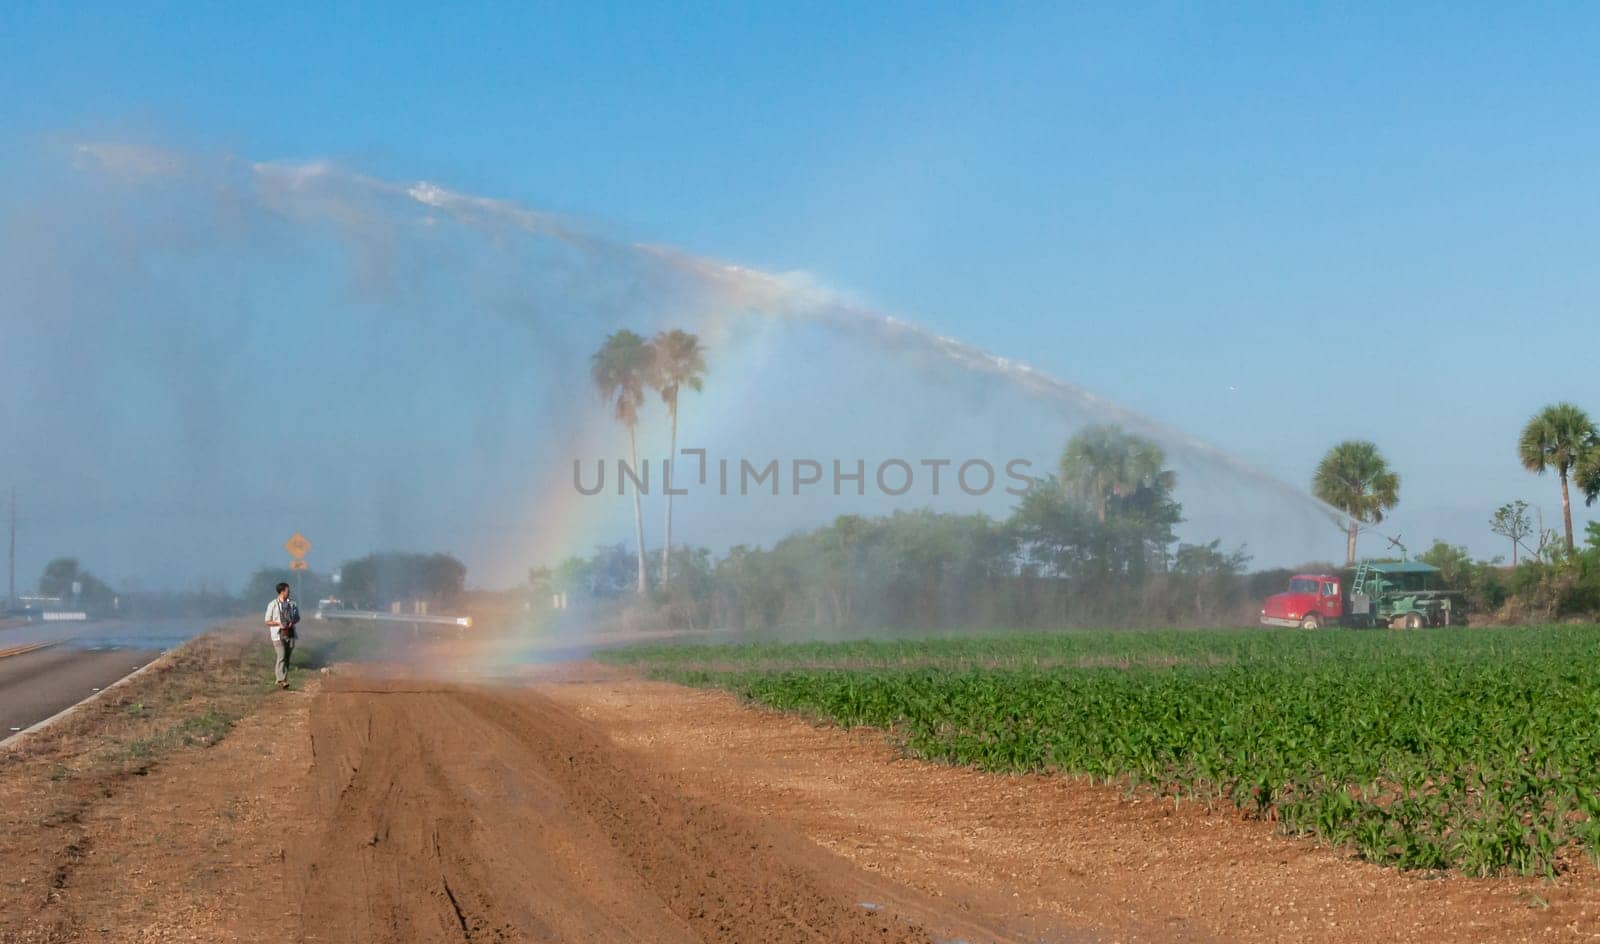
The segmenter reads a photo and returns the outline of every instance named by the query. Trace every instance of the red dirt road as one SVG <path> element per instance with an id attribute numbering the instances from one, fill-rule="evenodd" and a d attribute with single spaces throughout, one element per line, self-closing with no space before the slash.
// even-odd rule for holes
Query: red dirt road
<path id="1" fill-rule="evenodd" d="M 314 801 L 302 820 L 309 830 L 287 851 L 291 899 L 301 902 L 297 939 L 314 942 L 388 941 L 781 942 L 922 942 L 954 936 L 970 940 L 1010 940 L 1003 932 L 931 906 L 920 896 L 893 888 L 773 822 L 745 816 L 731 808 L 688 797 L 674 778 L 614 746 L 592 726 L 539 694 L 335 679 L 310 706 Z"/>

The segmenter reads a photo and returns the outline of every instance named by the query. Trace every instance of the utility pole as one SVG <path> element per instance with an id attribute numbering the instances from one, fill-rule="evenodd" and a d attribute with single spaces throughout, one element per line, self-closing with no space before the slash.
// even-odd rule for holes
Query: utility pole
<path id="1" fill-rule="evenodd" d="M 14 484 L 11 489 L 11 508 L 9 542 L 10 546 L 9 559 L 7 607 L 12 608 L 16 607 L 15 573 L 16 551 L 16 520 L 17 516 L 16 501 L 16 489 Z"/>

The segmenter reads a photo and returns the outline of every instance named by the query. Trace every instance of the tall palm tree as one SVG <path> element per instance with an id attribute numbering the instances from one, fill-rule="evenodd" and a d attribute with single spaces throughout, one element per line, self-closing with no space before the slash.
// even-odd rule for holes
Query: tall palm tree
<path id="1" fill-rule="evenodd" d="M 669 462 L 675 461 L 678 419 L 679 395 L 683 386 L 698 392 L 702 389 L 705 372 L 704 351 L 696 335 L 675 329 L 658 334 L 652 342 L 654 353 L 650 382 L 667 408 L 670 422 L 670 443 Z M 672 490 L 666 489 L 666 503 L 661 583 L 664 587 L 669 580 L 672 525 Z"/>
<path id="2" fill-rule="evenodd" d="M 1315 496 L 1349 515 L 1346 566 L 1355 563 L 1357 538 L 1361 524 L 1376 524 L 1382 521 L 1386 512 L 1399 503 L 1399 480 L 1373 442 L 1349 440 L 1337 444 L 1324 456 L 1314 473 L 1312 484 Z"/>
<path id="3" fill-rule="evenodd" d="M 637 471 L 636 429 L 639 411 L 644 401 L 654 358 L 652 346 L 639 335 L 624 328 L 609 335 L 591 360 L 591 377 L 602 398 L 612 407 L 614 417 L 628 429 L 631 465 Z M 646 570 L 639 489 L 635 487 L 633 498 L 636 538 L 637 564 L 637 593 L 646 593 Z"/>
<path id="4" fill-rule="evenodd" d="M 1060 460 L 1061 481 L 1071 494 L 1089 503 L 1101 523 L 1106 523 L 1108 507 L 1113 498 L 1127 498 L 1143 488 L 1158 487 L 1169 493 L 1176 486 L 1175 472 L 1162 468 L 1166 458 L 1158 445 L 1113 426 L 1094 426 L 1081 431 L 1069 441 Z"/>
<path id="5" fill-rule="evenodd" d="M 1587 455 L 1600 448 L 1600 430 L 1583 410 L 1568 401 L 1543 408 L 1530 419 L 1519 437 L 1518 451 L 1521 462 L 1528 471 L 1542 474 L 1548 469 L 1555 469 L 1560 480 L 1567 552 L 1572 553 L 1574 546 L 1569 480 L 1574 468 L 1582 463 L 1587 471 Z"/>

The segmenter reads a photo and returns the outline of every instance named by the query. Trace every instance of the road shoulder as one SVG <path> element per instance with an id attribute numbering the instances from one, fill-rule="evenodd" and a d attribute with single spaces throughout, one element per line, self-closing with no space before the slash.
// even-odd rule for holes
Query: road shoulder
<path id="1" fill-rule="evenodd" d="M 270 664 L 250 634 L 212 634 L 182 648 L 168 662 L 0 754 L 0 859 L 9 865 L 0 883 L 0 942 L 153 940 L 282 941 L 282 875 L 284 831 L 293 820 L 297 790 L 311 764 L 305 719 L 311 691 L 278 692 L 270 685 Z"/>

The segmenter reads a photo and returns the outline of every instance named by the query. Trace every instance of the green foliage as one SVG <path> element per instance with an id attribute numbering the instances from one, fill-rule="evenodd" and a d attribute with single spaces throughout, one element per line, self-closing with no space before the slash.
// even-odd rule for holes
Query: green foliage
<path id="1" fill-rule="evenodd" d="M 633 615 L 680 627 L 716 626 L 744 630 L 797 624 L 844 629 L 865 626 L 930 628 L 974 624 L 1037 627 L 1097 625 L 1204 625 L 1254 623 L 1260 599 L 1282 590 L 1290 571 L 1244 574 L 1250 559 L 1242 548 L 1224 552 L 1219 543 L 1175 544 L 1183 509 L 1173 496 L 1176 481 L 1159 447 L 1113 427 L 1093 427 L 1070 439 L 1063 451 L 1059 474 L 1035 480 L 1004 521 L 923 510 L 870 519 L 848 514 L 821 528 L 788 536 L 769 549 L 735 546 L 720 560 L 703 550 L 671 549 L 672 579 L 665 579 L 665 551 L 644 562 L 642 545 L 633 552 L 633 573 L 623 545 L 609 546 L 530 575 L 533 600 L 565 592 L 573 605 L 618 602 L 632 588 L 658 587 Z M 1437 543 L 1419 557 L 1442 568 L 1444 585 L 1464 593 L 1471 613 L 1497 613 L 1510 620 L 1548 619 L 1600 609 L 1600 593 L 1590 587 L 1592 566 L 1540 536 L 1537 542 L 1525 541 L 1536 529 L 1525 502 L 1512 502 L 1495 511 L 1490 528 L 1533 557 L 1537 566 L 1503 570 L 1496 561 L 1473 561 L 1462 547 Z M 1332 448 L 1316 469 L 1315 492 L 1351 516 L 1346 558 L 1353 562 L 1359 523 L 1378 523 L 1398 501 L 1400 480 L 1371 442 L 1346 441 Z M 629 361 L 634 341 L 614 336 L 596 360 L 597 377 L 610 377 L 612 395 L 622 388 L 615 363 Z M 693 350 L 681 382 L 699 377 Z"/>
<path id="2" fill-rule="evenodd" d="M 1574 481 L 1584 496 L 1586 505 L 1593 505 L 1600 497 L 1600 443 L 1587 450 L 1580 458 L 1574 469 Z"/>
<path id="3" fill-rule="evenodd" d="M 326 575 L 311 570 L 293 571 L 285 566 L 265 566 L 257 569 L 250 577 L 243 591 L 243 600 L 248 606 L 258 610 L 264 610 L 268 602 L 276 596 L 276 584 L 287 581 L 293 587 L 296 598 L 303 604 L 312 603 L 329 595 L 333 591 L 333 586 Z M 311 615 L 308 608 L 304 615 Z"/>
<path id="4" fill-rule="evenodd" d="M 1574 549 L 1574 537 L 1570 511 L 1569 481 L 1576 467 L 1582 474 L 1579 484 L 1582 490 L 1589 482 L 1587 476 L 1592 463 L 1600 463 L 1594 456 L 1600 449 L 1600 430 L 1584 410 L 1569 402 L 1561 402 L 1544 408 L 1530 418 L 1519 437 L 1518 454 L 1525 468 L 1540 475 L 1550 469 L 1557 473 L 1562 494 L 1566 549 L 1570 554 Z"/>
<path id="5" fill-rule="evenodd" d="M 1348 515 L 1346 566 L 1355 564 L 1360 523 L 1375 524 L 1382 521 L 1386 512 L 1398 503 L 1400 481 L 1372 442 L 1351 440 L 1338 443 L 1322 459 L 1313 475 L 1312 489 L 1316 497 Z"/>
<path id="6" fill-rule="evenodd" d="M 81 567 L 77 558 L 57 558 L 48 562 L 41 575 L 39 582 L 39 591 L 42 596 L 58 598 L 70 604 L 101 612 L 111 611 L 116 594 L 112 588 L 89 571 Z M 78 589 L 74 594 L 74 583 Z"/>
<path id="7" fill-rule="evenodd" d="M 1420 633 L 1211 631 L 995 636 L 901 642 L 645 648 L 610 654 L 605 658 L 650 667 L 654 676 L 724 688 L 771 707 L 889 731 L 908 752 L 923 758 L 1005 772 L 1058 771 L 1145 786 L 1178 799 L 1228 804 L 1277 822 L 1282 831 L 1352 848 L 1371 860 L 1410 869 L 1456 868 L 1471 874 L 1553 874 L 1564 849 L 1575 846 L 1600 857 L 1600 740 L 1592 729 L 1600 711 L 1600 628 L 1568 626 L 1505 630 L 1444 629 Z"/>
<path id="8" fill-rule="evenodd" d="M 1518 457 L 1528 471 L 1542 474 L 1548 470 L 1555 470 L 1563 479 L 1600 440 L 1600 431 L 1585 411 L 1570 402 L 1561 402 L 1544 408 L 1530 418 L 1519 437 Z"/>
<path id="9" fill-rule="evenodd" d="M 628 429 L 630 465 L 637 473 L 638 467 L 636 437 L 639 410 L 644 401 L 646 388 L 656 373 L 656 354 L 652 344 L 630 330 L 623 329 L 609 334 L 601 347 L 591 358 L 591 378 L 601 396 L 611 407 L 615 418 Z M 646 568 L 641 507 L 639 489 L 633 491 L 633 505 L 636 535 L 636 591 L 642 595 L 646 590 Z"/>
<path id="10" fill-rule="evenodd" d="M 654 354 L 649 343 L 635 332 L 624 329 L 608 335 L 602 346 L 593 356 L 591 362 L 591 378 L 601 396 L 611 407 L 616 420 L 631 428 L 637 423 L 638 412 L 644 401 L 646 388 L 650 381 L 654 365 Z"/>
<path id="11" fill-rule="evenodd" d="M 1372 442 L 1352 440 L 1339 443 L 1330 449 L 1319 464 L 1313 475 L 1313 492 L 1321 500 L 1343 511 L 1359 522 L 1370 524 L 1381 523 L 1386 512 L 1399 502 L 1399 476 L 1389 469 L 1387 462 Z"/>
<path id="12" fill-rule="evenodd" d="M 684 386 L 697 392 L 701 390 L 705 373 L 704 350 L 696 335 L 676 329 L 659 333 L 650 343 L 652 359 L 648 382 L 657 392 L 668 410 L 670 434 L 669 464 L 663 468 L 663 476 L 667 476 L 669 469 L 676 467 L 679 395 Z M 660 582 L 664 585 L 671 580 L 673 555 L 671 546 L 673 493 L 668 489 L 665 496 L 666 508 Z M 672 594 L 672 588 L 662 586 L 663 591 Z M 668 482 L 664 478 L 662 487 L 667 490 Z"/>
<path id="13" fill-rule="evenodd" d="M 1155 443 L 1128 433 L 1116 426 L 1093 426 L 1073 436 L 1065 446 L 1060 462 L 1060 481 L 1066 493 L 1095 511 L 1097 520 L 1103 523 L 1116 516 L 1145 516 L 1167 504 L 1176 485 L 1176 474 L 1165 467 L 1165 454 Z"/>
<path id="14" fill-rule="evenodd" d="M 1224 579 L 1237 577 L 1243 573 L 1252 557 L 1241 549 L 1225 554 L 1220 549 L 1220 540 L 1213 540 L 1207 544 L 1201 545 L 1180 544 L 1173 562 L 1173 572 L 1196 579 L 1220 578 Z"/>
<path id="15" fill-rule="evenodd" d="M 1524 501 L 1518 500 L 1504 505 L 1496 510 L 1490 522 L 1490 529 L 1493 533 L 1505 537 L 1511 542 L 1512 552 L 1512 565 L 1517 566 L 1519 550 L 1529 550 L 1522 541 L 1535 532 L 1536 526 L 1528 511 L 1528 504 Z"/>
<path id="16" fill-rule="evenodd" d="M 779 622 L 804 622 L 835 626 L 895 624 L 928 627 L 954 620 L 982 619 L 1001 599 L 996 583 L 1010 568 L 1010 545 L 1003 527 L 983 515 L 956 515 L 917 510 L 874 519 L 844 515 L 825 527 L 785 538 L 768 551 L 739 548 L 711 571 L 721 610 L 736 623 L 771 626 Z"/>
<path id="17" fill-rule="evenodd" d="M 1473 559 L 1465 547 L 1436 540 L 1430 548 L 1416 557 L 1418 561 L 1438 567 L 1443 585 L 1465 593 L 1471 612 L 1495 612 L 1506 600 L 1506 591 L 1495 562 L 1480 562 Z"/>
<path id="18" fill-rule="evenodd" d="M 438 606 L 450 606 L 464 592 L 466 567 L 451 555 L 383 552 L 348 561 L 341 565 L 340 593 L 347 603 L 358 608 L 386 609 L 391 603 L 422 600 Z"/>
<path id="19" fill-rule="evenodd" d="M 1096 506 L 1058 478 L 1041 479 L 1022 497 L 1009 522 L 1009 529 L 1017 543 L 1020 556 L 1041 575 L 1067 581 L 1090 581 L 1103 586 L 1140 583 L 1150 573 L 1166 569 L 1175 526 L 1182 521 L 1181 507 L 1160 484 L 1139 487 L 1123 496 L 1108 494 L 1105 518 L 1099 517 Z"/>
<path id="20" fill-rule="evenodd" d="M 565 559 L 550 572 L 548 579 L 553 591 L 566 593 L 577 602 L 588 600 L 610 600 L 635 590 L 636 564 L 635 553 L 620 544 L 598 546 L 588 558 L 574 556 Z"/>
<path id="21" fill-rule="evenodd" d="M 1436 540 L 1428 550 L 1418 555 L 1416 560 L 1439 568 L 1441 578 L 1445 584 L 1454 587 L 1461 587 L 1476 566 L 1465 546 L 1451 545 L 1441 540 Z"/>
<path id="22" fill-rule="evenodd" d="M 673 626 L 757 629 L 799 624 L 830 627 L 889 626 L 927 629 L 971 623 L 1021 625 L 1238 622 L 1253 621 L 1254 590 L 1240 576 L 1250 557 L 1242 551 L 1224 552 L 1218 543 L 1179 546 L 1175 554 L 1136 519 L 1118 516 L 1102 525 L 1087 508 L 1055 491 L 1027 497 L 1011 520 L 999 523 L 985 516 L 902 511 L 878 519 L 846 515 L 823 527 L 786 537 L 769 549 L 735 546 L 718 560 L 705 550 L 673 549 L 671 582 L 652 593 L 652 605 L 667 605 L 666 620 Z M 620 544 L 530 574 L 530 589 L 540 606 L 553 593 L 567 593 L 570 606 L 615 603 L 632 594 L 632 555 Z M 649 555 L 650 583 L 658 587 L 659 554 Z M 1271 593 L 1283 589 L 1275 575 Z"/>
<path id="23" fill-rule="evenodd" d="M 706 367 L 704 360 L 705 351 L 696 335 L 675 329 L 659 333 L 649 344 L 651 359 L 647 375 L 647 382 L 658 394 L 671 413 L 676 411 L 680 391 L 684 386 L 697 392 L 702 389 Z"/>
<path id="24" fill-rule="evenodd" d="M 1204 624 L 1217 625 L 1243 601 L 1253 601 L 1242 578 L 1252 557 L 1241 548 L 1228 552 L 1221 551 L 1219 539 L 1203 545 L 1180 544 L 1174 557 L 1172 569 L 1173 579 L 1186 601 L 1193 606 L 1195 616 Z"/>
<path id="25" fill-rule="evenodd" d="M 1591 522 L 1587 527 L 1588 544 L 1570 553 L 1557 553 L 1547 560 L 1527 559 L 1511 572 L 1506 584 L 1511 619 L 1553 619 L 1572 616 L 1591 616 L 1600 612 L 1600 523 Z"/>

